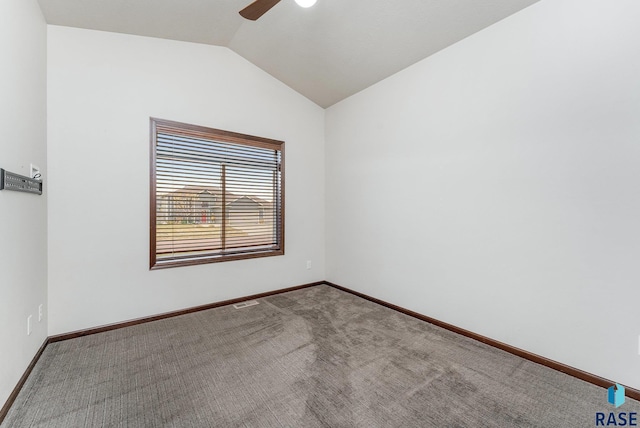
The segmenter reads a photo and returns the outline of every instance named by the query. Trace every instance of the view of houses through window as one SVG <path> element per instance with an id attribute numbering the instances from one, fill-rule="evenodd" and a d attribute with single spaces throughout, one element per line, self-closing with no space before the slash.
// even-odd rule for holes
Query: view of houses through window
<path id="1" fill-rule="evenodd" d="M 242 255 L 268 255 L 272 251 L 282 253 L 282 144 L 249 140 L 245 142 L 242 138 L 257 138 L 228 133 L 216 134 L 216 130 L 194 127 L 180 131 L 173 122 L 168 126 L 163 122 L 154 123 L 155 177 L 154 185 L 155 219 L 155 243 L 153 238 L 155 264 L 185 260 L 189 262 L 218 261 L 225 256 Z"/>

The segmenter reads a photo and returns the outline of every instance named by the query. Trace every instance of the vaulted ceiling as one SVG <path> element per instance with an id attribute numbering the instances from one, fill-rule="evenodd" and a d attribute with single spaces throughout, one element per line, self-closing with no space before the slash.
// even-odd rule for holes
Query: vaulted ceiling
<path id="1" fill-rule="evenodd" d="M 321 106 L 327 107 L 488 26 L 538 1 L 528 0 L 320 0 L 311 8 L 303 9 L 292 0 L 283 0 L 257 21 L 246 20 L 237 13 L 253 0 L 39 0 L 46 21 L 51 24 L 226 46 Z"/>

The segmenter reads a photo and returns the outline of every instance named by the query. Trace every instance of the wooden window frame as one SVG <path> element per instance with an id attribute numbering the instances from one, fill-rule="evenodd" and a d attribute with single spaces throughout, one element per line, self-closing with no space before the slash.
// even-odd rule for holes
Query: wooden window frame
<path id="1" fill-rule="evenodd" d="M 150 270 L 184 266 L 188 266 L 237 260 L 284 255 L 285 203 L 285 162 L 284 141 L 276 140 L 211 128 L 155 118 L 150 118 L 150 257 Z M 279 209 L 275 213 L 277 246 L 272 249 L 264 249 L 228 254 L 208 254 L 197 256 L 183 256 L 165 260 L 158 260 L 157 251 L 157 175 L 156 171 L 157 161 L 156 151 L 157 141 L 157 136 L 159 132 L 188 137 L 214 141 L 220 143 L 230 143 L 261 148 L 278 150 L 280 154 L 280 194 Z"/>

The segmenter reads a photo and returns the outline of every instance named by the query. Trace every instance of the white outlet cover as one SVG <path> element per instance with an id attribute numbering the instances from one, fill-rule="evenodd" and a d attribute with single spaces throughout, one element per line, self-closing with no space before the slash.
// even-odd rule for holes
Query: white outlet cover
<path id="1" fill-rule="evenodd" d="M 27 319 L 27 335 L 30 335 L 32 330 L 31 327 L 32 315 L 29 315 Z"/>

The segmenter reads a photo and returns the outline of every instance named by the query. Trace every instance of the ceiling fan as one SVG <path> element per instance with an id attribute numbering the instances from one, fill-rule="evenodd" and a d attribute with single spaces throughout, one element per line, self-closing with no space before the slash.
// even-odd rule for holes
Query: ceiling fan
<path id="1" fill-rule="evenodd" d="M 282 0 L 256 0 L 248 6 L 243 9 L 239 12 L 241 16 L 247 19 L 255 21 L 263 15 L 278 3 Z M 316 0 L 295 0 L 297 4 L 304 8 L 312 6 L 316 3 Z"/>

